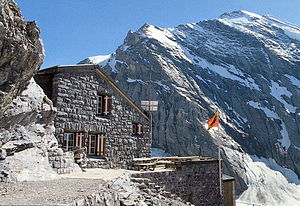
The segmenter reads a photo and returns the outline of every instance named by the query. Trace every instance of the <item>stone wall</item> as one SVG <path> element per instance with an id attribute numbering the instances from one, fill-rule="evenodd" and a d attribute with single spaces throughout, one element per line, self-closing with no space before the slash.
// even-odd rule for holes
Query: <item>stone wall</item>
<path id="1" fill-rule="evenodd" d="M 58 139 L 62 141 L 64 132 L 83 132 L 87 135 L 87 133 L 104 133 L 106 140 L 106 149 L 104 157 L 109 163 L 111 168 L 131 168 L 132 158 L 139 157 L 150 157 L 151 153 L 151 139 L 149 135 L 149 121 L 136 110 L 114 89 L 94 71 L 82 71 L 78 68 L 79 71 L 66 72 L 54 74 L 53 81 L 53 101 L 58 111 L 55 121 L 56 135 Z M 96 115 L 97 97 L 98 94 L 107 94 L 111 95 L 112 101 L 112 106 L 111 115 L 106 118 L 100 117 Z M 142 137 L 132 135 L 132 122 L 137 122 L 144 125 L 144 133 Z M 87 137 L 84 143 L 87 145 Z"/>
<path id="2" fill-rule="evenodd" d="M 75 171 L 79 171 L 80 169 L 78 165 L 74 162 L 74 155 L 72 151 L 65 152 L 64 153 L 62 149 L 58 148 L 54 149 L 52 149 L 48 150 L 48 157 L 50 165 L 58 174 L 67 174 Z"/>
<path id="3" fill-rule="evenodd" d="M 156 184 L 164 188 L 164 190 L 168 191 L 180 197 L 180 198 L 197 206 L 223 206 L 223 198 L 220 194 L 220 190 L 218 164 L 218 160 L 210 160 L 206 161 L 197 161 L 181 163 L 183 164 L 174 171 L 162 171 L 142 173 L 133 174 L 132 176 L 136 178 L 146 178 L 151 180 L 151 182 Z"/>

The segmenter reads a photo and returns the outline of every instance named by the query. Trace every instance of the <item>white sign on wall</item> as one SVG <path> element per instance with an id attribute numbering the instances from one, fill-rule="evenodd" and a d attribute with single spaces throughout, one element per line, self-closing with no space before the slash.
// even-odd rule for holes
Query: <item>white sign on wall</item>
<path id="1" fill-rule="evenodd" d="M 141 107 L 146 111 L 157 111 L 158 109 L 158 101 L 141 101 Z"/>

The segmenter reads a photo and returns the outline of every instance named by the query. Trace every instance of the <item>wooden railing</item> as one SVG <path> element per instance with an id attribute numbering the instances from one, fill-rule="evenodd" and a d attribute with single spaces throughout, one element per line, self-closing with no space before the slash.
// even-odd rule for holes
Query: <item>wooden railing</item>
<path id="1" fill-rule="evenodd" d="M 204 157 L 198 156 L 191 156 L 183 157 L 174 156 L 170 157 L 161 157 L 141 158 L 134 158 L 133 161 L 133 168 L 136 170 L 156 170 L 154 169 L 158 167 L 162 168 L 161 167 L 168 169 L 174 169 L 179 166 L 182 162 L 197 161 L 203 161 L 211 159 L 211 158 Z"/>

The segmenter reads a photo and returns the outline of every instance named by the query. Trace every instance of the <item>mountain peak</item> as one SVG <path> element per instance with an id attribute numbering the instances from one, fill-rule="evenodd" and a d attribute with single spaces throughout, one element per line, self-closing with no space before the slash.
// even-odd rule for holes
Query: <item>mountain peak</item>
<path id="1" fill-rule="evenodd" d="M 218 18 L 225 19 L 230 19 L 243 17 L 247 17 L 250 18 L 248 17 L 255 19 L 260 19 L 264 17 L 262 16 L 248 11 L 242 10 L 237 10 L 239 11 L 234 11 L 229 13 L 225 13 L 223 14 Z"/>

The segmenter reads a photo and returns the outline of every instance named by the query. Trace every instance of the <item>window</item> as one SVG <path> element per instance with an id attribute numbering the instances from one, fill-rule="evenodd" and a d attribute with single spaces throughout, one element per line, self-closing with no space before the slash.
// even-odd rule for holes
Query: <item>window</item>
<path id="1" fill-rule="evenodd" d="M 137 135 L 142 136 L 143 134 L 143 125 L 139 123 L 134 123 L 132 124 L 133 128 L 133 135 Z"/>
<path id="2" fill-rule="evenodd" d="M 67 150 L 71 150 L 73 149 L 75 145 L 74 142 L 75 144 L 74 139 L 74 133 L 64 133 L 64 137 L 63 141 L 64 139 L 63 144 L 63 148 Z"/>
<path id="3" fill-rule="evenodd" d="M 107 95 L 98 95 L 97 98 L 97 114 L 102 116 L 106 116 L 110 114 L 111 112 L 111 97 Z"/>
<path id="4" fill-rule="evenodd" d="M 84 145 L 84 141 L 85 137 L 84 133 L 73 133 L 67 132 L 69 133 L 64 133 L 64 135 L 63 148 L 67 150 L 73 150 L 75 146 L 76 147 L 83 147 Z"/>
<path id="5" fill-rule="evenodd" d="M 96 155 L 101 156 L 105 155 L 105 146 L 106 142 L 105 135 L 103 134 L 90 134 L 89 137 L 88 154 L 91 155 Z"/>

